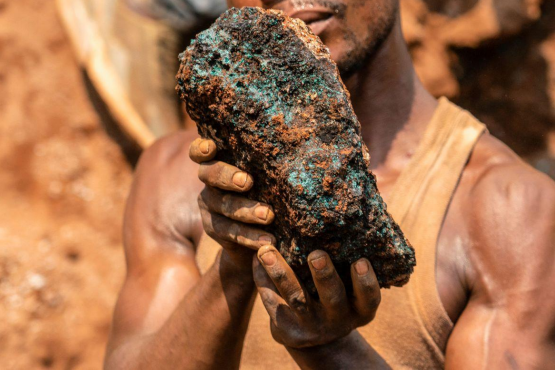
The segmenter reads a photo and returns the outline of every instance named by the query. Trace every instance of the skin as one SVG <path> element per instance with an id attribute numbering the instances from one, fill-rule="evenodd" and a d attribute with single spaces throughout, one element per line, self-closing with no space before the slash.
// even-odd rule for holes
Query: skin
<path id="1" fill-rule="evenodd" d="M 213 142 L 197 139 L 195 133 L 181 132 L 162 139 L 142 155 L 125 215 L 124 240 L 128 271 L 114 314 L 114 323 L 106 358 L 106 369 L 180 369 L 237 368 L 255 293 L 259 293 L 267 310 L 274 339 L 285 346 L 300 368 L 387 368 L 387 364 L 355 329 L 371 321 L 379 307 L 380 295 L 371 266 L 365 259 L 352 265 L 354 297 L 348 297 L 326 253 L 318 250 L 308 256 L 312 274 L 322 300 L 312 301 L 273 245 L 276 239 L 256 226 L 271 223 L 275 215 L 270 206 L 240 196 L 253 185 L 252 177 L 225 163 L 212 161 L 217 151 Z M 502 143 L 485 133 L 479 140 L 458 185 L 438 239 L 436 281 L 441 301 L 455 325 L 446 350 L 446 369 L 545 369 L 555 362 L 555 226 L 555 185 L 551 180 L 530 168 Z M 345 15 L 321 36 L 340 66 L 352 64 L 353 48 L 366 42 L 368 53 L 356 71 L 342 71 L 362 127 L 363 137 L 371 152 L 373 170 L 386 203 L 393 185 L 414 152 L 438 103 L 427 93 L 416 76 L 401 33 L 396 0 L 348 0 L 336 2 L 347 6 Z M 213 266 L 202 276 L 195 262 L 195 252 L 202 242 L 224 247 Z M 264 6 L 288 10 L 289 1 L 229 1 L 231 6 Z M 387 19 L 395 23 L 381 41 L 373 37 Z"/>

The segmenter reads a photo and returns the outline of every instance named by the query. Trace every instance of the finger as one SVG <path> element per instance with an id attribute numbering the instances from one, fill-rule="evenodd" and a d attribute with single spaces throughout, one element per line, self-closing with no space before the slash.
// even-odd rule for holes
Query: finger
<path id="1" fill-rule="evenodd" d="M 273 222 L 275 216 L 271 206 L 264 203 L 258 202 L 236 195 L 220 191 L 211 187 L 206 187 L 201 193 L 202 200 L 210 211 L 220 214 L 237 221 L 245 223 L 254 224 L 267 225 Z"/>
<path id="2" fill-rule="evenodd" d="M 210 161 L 212 162 L 201 163 L 199 167 L 199 171 L 198 175 L 200 180 L 210 186 L 224 190 L 239 192 L 244 192 L 250 190 L 253 184 L 253 180 L 250 175 L 236 167 L 220 161 Z"/>
<path id="3" fill-rule="evenodd" d="M 217 153 L 217 149 L 216 145 L 213 141 L 209 139 L 198 138 L 194 140 L 189 149 L 189 155 L 191 159 L 195 162 L 200 164 L 200 163 L 209 161 L 213 159 Z"/>
<path id="4" fill-rule="evenodd" d="M 203 206 L 200 207 L 203 224 L 205 231 L 209 236 L 218 241 L 231 243 L 241 245 L 252 249 L 257 250 L 262 246 L 277 243 L 274 236 L 261 230 L 232 220 L 226 217 L 210 212 Z"/>
<path id="5" fill-rule="evenodd" d="M 279 313 L 279 324 L 286 324 L 280 320 L 286 320 L 289 324 L 295 322 L 295 316 L 286 302 L 280 295 L 273 282 L 262 265 L 260 263 L 256 256 L 253 260 L 253 275 L 256 286 L 262 302 L 267 311 L 274 326 L 275 330 L 278 323 L 278 311 Z"/>
<path id="6" fill-rule="evenodd" d="M 354 302 L 355 308 L 358 313 L 368 321 L 373 320 L 381 299 L 380 287 L 374 271 L 370 263 L 366 258 L 362 258 L 351 265 L 351 275 L 353 284 Z"/>
<path id="7" fill-rule="evenodd" d="M 278 251 L 272 246 L 264 246 L 258 250 L 258 258 L 263 267 L 281 295 L 285 300 L 291 309 L 300 312 L 307 312 L 307 301 L 306 296 L 295 274 Z"/>
<path id="8" fill-rule="evenodd" d="M 329 313 L 334 314 L 338 314 L 346 312 L 349 308 L 349 304 L 344 285 L 337 272 L 328 254 L 320 250 L 310 252 L 308 258 L 310 270 L 322 305 L 326 308 Z"/>
<path id="9" fill-rule="evenodd" d="M 278 291 L 271 279 L 264 268 L 260 263 L 256 257 L 253 260 L 253 277 L 259 294 L 260 294 L 262 302 L 273 320 L 274 320 L 278 305 L 287 305 L 285 300 L 280 296 Z"/>

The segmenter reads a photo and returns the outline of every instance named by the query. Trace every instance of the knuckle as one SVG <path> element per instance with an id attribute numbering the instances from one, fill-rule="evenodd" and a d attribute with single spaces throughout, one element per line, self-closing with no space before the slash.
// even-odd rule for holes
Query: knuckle
<path id="1" fill-rule="evenodd" d="M 220 187 L 228 187 L 231 182 L 232 184 L 232 180 L 227 167 L 228 165 L 222 162 L 217 161 L 215 164 L 213 178 L 214 178 L 214 182 Z"/>
<path id="2" fill-rule="evenodd" d="M 206 201 L 207 195 L 208 197 L 206 186 L 199 194 L 197 198 L 197 202 L 200 208 L 203 209 L 208 209 Z"/>
<path id="3" fill-rule="evenodd" d="M 253 240 L 249 235 L 242 235 L 244 234 L 240 232 L 237 236 L 236 238 L 236 242 L 244 246 L 250 247 L 256 244 Z"/>
<path id="4" fill-rule="evenodd" d="M 367 307 L 376 308 L 380 305 L 381 301 L 381 293 L 379 289 L 371 288 L 367 293 L 365 299 L 364 299 L 366 308 Z"/>
<path id="5" fill-rule="evenodd" d="M 207 233 L 210 231 L 213 231 L 212 222 L 210 213 L 206 210 L 202 208 L 200 210 L 201 216 L 201 220 L 204 228 Z"/>
<path id="6" fill-rule="evenodd" d="M 274 296 L 269 290 L 269 289 L 264 288 L 259 290 L 259 292 L 262 302 L 266 303 L 267 306 L 273 307 L 277 305 L 277 302 Z M 260 275 L 256 278 L 260 281 L 261 277 Z"/>
<path id="7" fill-rule="evenodd" d="M 329 306 L 333 308 L 337 308 L 341 307 L 345 305 L 345 301 L 344 301 L 343 297 L 337 294 L 332 294 L 331 296 L 327 297 L 327 302 Z"/>
<path id="8" fill-rule="evenodd" d="M 332 282 L 336 277 L 335 270 L 332 268 L 327 267 L 329 268 L 324 268 L 323 270 L 319 271 L 315 274 L 315 278 L 321 282 L 324 283 Z"/>
<path id="9" fill-rule="evenodd" d="M 303 292 L 301 291 L 295 291 L 290 294 L 288 301 L 289 306 L 293 309 L 297 311 L 303 312 L 307 311 L 306 298 Z"/>
<path id="10" fill-rule="evenodd" d="M 380 295 L 378 290 L 378 294 L 374 294 L 372 298 L 370 300 L 370 305 L 373 307 L 378 307 L 380 305 L 381 301 L 381 293 Z"/>
<path id="11" fill-rule="evenodd" d="M 222 214 L 226 215 L 227 216 L 231 215 L 232 212 L 233 198 L 230 194 L 224 194 L 221 199 L 221 202 L 220 200 Z"/>
<path id="12" fill-rule="evenodd" d="M 265 276 L 265 271 L 262 266 L 260 264 L 256 265 L 253 265 L 253 279 L 258 289 L 258 292 L 262 301 L 262 302 L 267 301 L 270 303 L 272 302 L 267 296 L 265 284 L 266 281 Z"/>
<path id="13" fill-rule="evenodd" d="M 272 338 L 278 343 L 283 345 L 286 344 L 283 338 L 283 336 L 282 332 L 278 327 L 276 323 L 272 320 L 270 320 L 270 327 Z"/>
<path id="14" fill-rule="evenodd" d="M 231 240 L 229 241 L 237 242 L 240 231 L 240 227 L 238 224 L 234 223 L 233 223 L 229 226 L 228 238 Z"/>
<path id="15" fill-rule="evenodd" d="M 372 304 L 372 302 L 368 302 L 357 309 L 359 317 L 360 322 L 358 326 L 360 326 L 365 325 L 374 320 L 377 311 L 378 305 L 376 304 Z"/>
<path id="16" fill-rule="evenodd" d="M 379 295 L 380 293 L 380 287 L 376 279 L 360 279 L 360 281 L 361 285 L 368 295 Z"/>
<path id="17" fill-rule="evenodd" d="M 287 281 L 287 273 L 282 269 L 278 267 L 271 269 L 270 273 L 269 274 L 275 282 L 277 284 L 281 284 Z"/>

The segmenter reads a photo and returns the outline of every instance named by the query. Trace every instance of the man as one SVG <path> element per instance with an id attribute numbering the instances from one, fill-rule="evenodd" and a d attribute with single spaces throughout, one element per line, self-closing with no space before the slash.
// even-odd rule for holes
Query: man
<path id="1" fill-rule="evenodd" d="M 503 144 L 489 135 L 472 116 L 443 99 L 438 102 L 425 91 L 415 74 L 401 34 L 398 0 L 271 0 L 229 0 L 229 6 L 260 6 L 282 10 L 306 21 L 330 49 L 351 95 L 382 195 L 390 211 L 416 249 L 417 266 L 408 286 L 380 292 L 369 261 L 361 259 L 352 266 L 354 296 L 347 296 L 327 254 L 317 250 L 307 258 L 321 299 L 317 301 L 305 295 L 302 287 L 274 247 L 275 238 L 256 227 L 273 222 L 272 207 L 240 196 L 257 180 L 227 163 L 212 161 L 216 153 L 215 144 L 184 131 L 161 140 L 142 156 L 126 210 L 124 234 L 128 271 L 115 311 L 113 329 L 106 357 L 107 369 L 151 369 L 254 368 L 392 368 L 508 369 L 549 368 L 555 361 L 555 183 L 525 164 Z M 191 175 L 198 171 L 201 182 Z"/>

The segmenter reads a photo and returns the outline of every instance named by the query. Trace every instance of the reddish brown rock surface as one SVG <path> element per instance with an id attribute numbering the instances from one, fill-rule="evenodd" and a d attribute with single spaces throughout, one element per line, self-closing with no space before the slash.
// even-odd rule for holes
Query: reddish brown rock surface
<path id="1" fill-rule="evenodd" d="M 307 255 L 318 248 L 327 251 L 339 272 L 348 280 L 350 265 L 363 256 L 370 259 L 381 287 L 402 286 L 407 282 L 415 264 L 414 251 L 397 225 L 387 212 L 369 167 L 369 155 L 360 135 L 361 129 L 336 66 L 322 42 L 299 20 L 292 19 L 277 11 L 264 11 L 258 7 L 228 10 L 207 30 L 201 33 L 181 57 L 181 67 L 177 76 L 177 90 L 186 103 L 189 114 L 197 123 L 200 135 L 215 141 L 219 149 L 218 158 L 253 174 L 255 184 L 248 197 L 271 204 L 275 208 L 276 218 L 269 230 L 276 236 L 281 253 L 307 286 L 313 287 L 307 263 Z"/>

